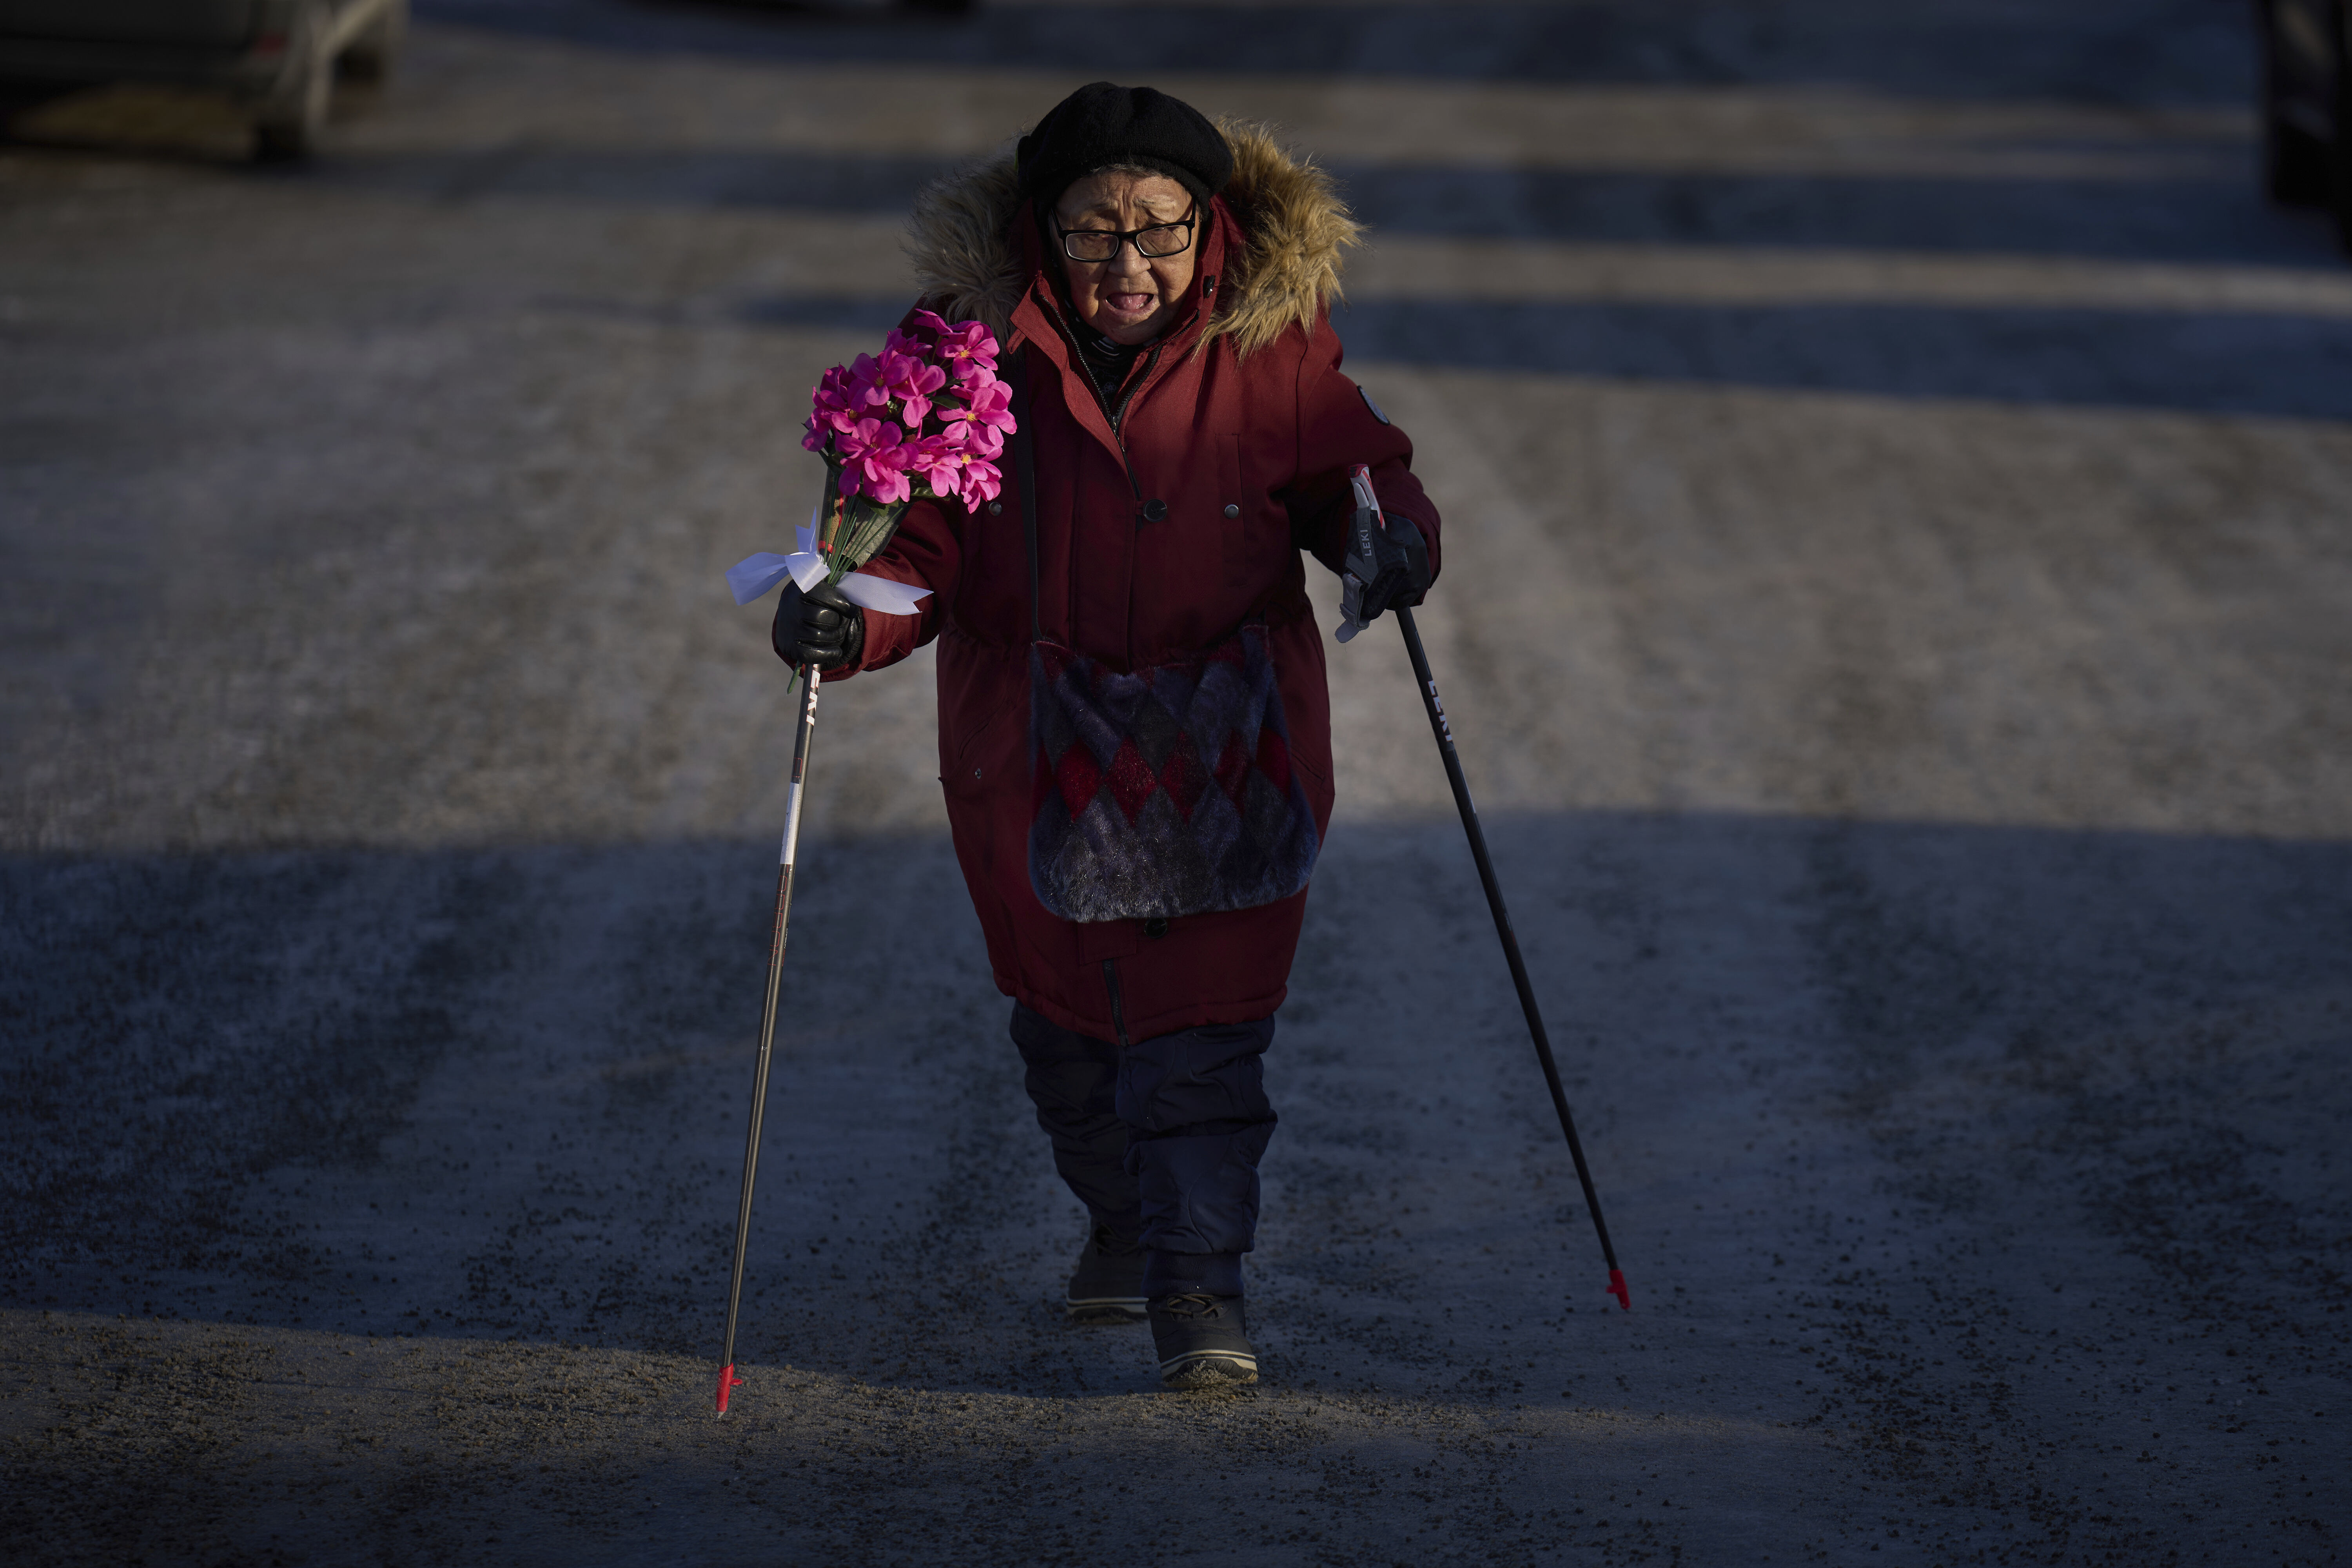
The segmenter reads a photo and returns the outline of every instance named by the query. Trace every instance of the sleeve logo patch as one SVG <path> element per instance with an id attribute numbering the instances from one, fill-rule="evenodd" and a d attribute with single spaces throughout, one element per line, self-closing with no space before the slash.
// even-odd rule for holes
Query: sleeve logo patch
<path id="1" fill-rule="evenodd" d="M 1377 421 L 1385 426 L 1391 424 L 1390 419 L 1364 388 L 1358 386 L 1359 393 L 1369 410 Z"/>

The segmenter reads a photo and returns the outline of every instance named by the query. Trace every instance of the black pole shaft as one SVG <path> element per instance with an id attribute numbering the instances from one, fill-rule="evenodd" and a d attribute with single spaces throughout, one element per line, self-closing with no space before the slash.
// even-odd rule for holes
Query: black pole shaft
<path id="1" fill-rule="evenodd" d="M 1615 1276 L 1619 1268 L 1594 1185 L 1533 990 L 1451 731 L 1411 609 L 1397 608 L 1396 615 L 1513 980 L 1535 1047 L 1607 1265 Z"/>
<path id="2" fill-rule="evenodd" d="M 732 1384 L 740 1295 L 745 1271 L 758 1157 L 761 1144 L 784 959 L 805 768 L 822 677 L 813 666 L 804 668 L 805 687 L 794 743 L 786 824 L 781 849 L 774 919 L 747 1135 L 717 1399 L 718 1414 L 724 1417 Z"/>

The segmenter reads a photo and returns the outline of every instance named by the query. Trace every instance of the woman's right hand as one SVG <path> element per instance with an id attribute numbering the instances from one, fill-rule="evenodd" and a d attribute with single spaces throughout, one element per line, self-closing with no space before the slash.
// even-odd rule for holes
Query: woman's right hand
<path id="1" fill-rule="evenodd" d="M 789 578 L 782 586 L 771 637 L 777 657 L 793 666 L 811 665 L 820 670 L 831 670 L 856 661 L 864 640 L 864 612 L 842 595 L 837 585 L 828 580 L 805 592 Z"/>

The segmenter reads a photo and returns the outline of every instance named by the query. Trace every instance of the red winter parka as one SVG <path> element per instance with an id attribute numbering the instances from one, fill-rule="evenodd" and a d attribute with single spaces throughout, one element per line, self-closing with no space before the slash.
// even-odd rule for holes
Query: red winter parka
<path id="1" fill-rule="evenodd" d="M 1300 558 L 1302 546 L 1336 569 L 1349 513 L 1349 468 L 1369 463 L 1384 507 L 1417 524 L 1437 559 L 1438 516 L 1410 472 L 1411 444 L 1339 371 L 1341 346 L 1328 320 L 1341 257 L 1356 230 L 1319 170 L 1290 161 L 1262 132 L 1227 123 L 1237 172 L 1204 226 L 1194 282 L 1173 326 L 1132 373 L 1117 432 L 1089 387 L 1028 205 L 1016 204 L 1010 154 L 936 185 L 918 205 L 908 233 L 927 305 L 950 320 L 983 319 L 1006 346 L 999 368 L 1009 374 L 1015 343 L 1027 347 L 1044 636 L 1119 671 L 1201 655 L 1248 619 L 1264 618 L 1295 763 L 1322 836 L 1332 810 L 1329 708 L 1321 641 Z M 941 773 L 954 843 L 1001 989 L 1058 1024 L 1097 1037 L 1143 1038 L 1187 1027 L 1265 1017 L 1283 1002 L 1307 893 L 1268 906 L 1155 921 L 1070 922 L 1045 909 L 1029 881 L 1031 589 L 1016 465 L 1008 447 L 1002 498 L 977 510 L 926 500 L 909 507 L 891 544 L 864 570 L 934 590 L 916 616 L 867 613 L 857 669 L 882 668 L 936 637 Z"/>

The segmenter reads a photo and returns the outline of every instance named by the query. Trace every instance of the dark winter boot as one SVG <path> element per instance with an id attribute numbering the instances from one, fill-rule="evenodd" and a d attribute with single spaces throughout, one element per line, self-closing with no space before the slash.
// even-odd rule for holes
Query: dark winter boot
<path id="1" fill-rule="evenodd" d="M 1067 1321 L 1074 1325 L 1108 1325 L 1129 1324 L 1147 1321 L 1147 1304 L 1143 1286 L 1145 1254 L 1139 1238 L 1118 1237 L 1108 1225 L 1095 1225 L 1081 1252 L 1066 1293 Z"/>
<path id="2" fill-rule="evenodd" d="M 1247 1339 L 1243 1298 L 1197 1294 L 1154 1297 L 1148 1307 L 1164 1385 L 1188 1391 L 1234 1387 L 1257 1382 L 1256 1356 Z"/>

